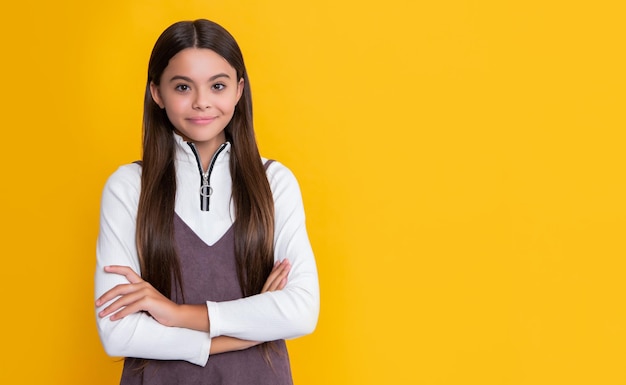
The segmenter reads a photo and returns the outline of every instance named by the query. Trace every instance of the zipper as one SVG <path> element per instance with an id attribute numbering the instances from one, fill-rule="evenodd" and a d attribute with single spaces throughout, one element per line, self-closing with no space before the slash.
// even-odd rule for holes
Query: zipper
<path id="1" fill-rule="evenodd" d="M 200 176 L 200 187 L 199 191 L 200 199 L 200 207 L 202 211 L 209 211 L 210 197 L 213 192 L 213 190 L 210 184 L 210 177 L 216 160 L 218 156 L 226 147 L 227 143 L 221 144 L 212 157 L 206 172 L 204 172 L 202 168 L 202 164 L 200 156 L 196 149 L 194 143 L 188 141 L 188 145 L 189 145 L 196 159 Z"/>

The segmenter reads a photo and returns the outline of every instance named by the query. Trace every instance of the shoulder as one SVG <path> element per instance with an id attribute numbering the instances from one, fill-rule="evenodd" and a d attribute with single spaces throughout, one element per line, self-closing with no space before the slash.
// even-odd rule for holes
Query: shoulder
<path id="1" fill-rule="evenodd" d="M 114 173 L 110 175 L 104 187 L 103 195 L 112 194 L 121 197 L 131 198 L 138 197 L 141 185 L 141 166 L 134 163 L 120 166 Z"/>
<path id="2" fill-rule="evenodd" d="M 291 170 L 286 166 L 278 161 L 274 160 L 268 160 L 263 157 L 263 162 L 266 166 L 266 170 L 267 176 L 271 186 L 274 187 L 274 185 L 291 184 L 297 184 L 297 180 L 295 176 Z"/>
<path id="3" fill-rule="evenodd" d="M 281 163 L 274 160 L 269 165 L 266 172 L 270 186 L 276 201 L 286 199 L 299 201 L 301 198 L 301 194 L 299 185 L 295 175 L 288 167 Z M 268 160 L 263 159 L 264 163 Z"/>

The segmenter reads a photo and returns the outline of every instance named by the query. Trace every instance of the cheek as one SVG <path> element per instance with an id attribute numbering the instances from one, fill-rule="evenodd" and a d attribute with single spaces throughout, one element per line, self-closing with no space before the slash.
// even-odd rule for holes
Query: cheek
<path id="1" fill-rule="evenodd" d="M 222 102 L 221 105 L 222 110 L 226 112 L 227 110 L 231 115 L 234 111 L 238 100 L 235 94 Z"/>
<path id="2" fill-rule="evenodd" d="M 188 106 L 187 107 L 188 103 L 184 98 L 170 98 L 172 99 L 167 99 L 164 104 L 167 113 L 172 115 L 178 114 L 186 110 Z"/>

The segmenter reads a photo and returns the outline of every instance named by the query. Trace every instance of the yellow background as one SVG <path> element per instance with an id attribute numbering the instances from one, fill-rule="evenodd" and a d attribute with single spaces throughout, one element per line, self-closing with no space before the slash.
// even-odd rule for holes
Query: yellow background
<path id="1" fill-rule="evenodd" d="M 263 154 L 287 164 L 300 180 L 307 212 L 309 233 L 318 259 L 323 306 L 316 333 L 289 343 L 296 384 L 626 384 L 626 312 L 624 307 L 626 260 L 625 105 L 625 10 L 622 1 L 468 0 L 363 2 L 359 1 L 126 1 L 6 1 L 0 16 L 1 199 L 2 213 L 0 284 L 0 384 L 112 384 L 118 381 L 121 363 L 104 355 L 95 329 L 92 287 L 100 194 L 104 182 L 117 166 L 139 158 L 142 101 L 148 55 L 161 30 L 176 20 L 204 17 L 217 21 L 231 31 L 241 45 L 251 77 L 257 134 Z"/>

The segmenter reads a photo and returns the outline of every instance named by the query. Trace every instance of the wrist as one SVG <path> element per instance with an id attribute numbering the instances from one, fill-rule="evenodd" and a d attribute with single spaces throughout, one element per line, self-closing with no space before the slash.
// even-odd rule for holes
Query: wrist
<path id="1" fill-rule="evenodd" d="M 193 305 L 183 304 L 178 306 L 179 308 L 179 314 L 178 321 L 176 326 L 184 328 L 207 332 L 208 333 L 210 329 L 210 325 L 207 308 L 206 304 Z"/>

